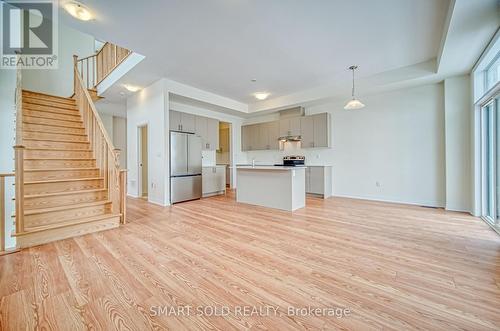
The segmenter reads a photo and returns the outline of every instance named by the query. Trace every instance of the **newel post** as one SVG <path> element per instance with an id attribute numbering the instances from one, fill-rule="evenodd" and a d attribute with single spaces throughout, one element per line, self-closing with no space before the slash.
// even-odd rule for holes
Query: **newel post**
<path id="1" fill-rule="evenodd" d="M 120 172 L 120 211 L 121 217 L 120 221 L 122 225 L 126 223 L 126 209 L 127 189 L 127 170 L 125 169 L 121 169 Z"/>

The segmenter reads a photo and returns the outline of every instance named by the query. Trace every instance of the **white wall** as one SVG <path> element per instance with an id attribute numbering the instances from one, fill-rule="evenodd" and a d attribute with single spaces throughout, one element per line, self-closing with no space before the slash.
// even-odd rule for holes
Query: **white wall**
<path id="1" fill-rule="evenodd" d="M 58 69 L 54 70 L 50 70 L 46 69 L 42 70 L 32 69 L 23 70 L 23 88 L 29 90 L 65 97 L 70 97 L 73 93 L 73 55 L 75 54 L 81 57 L 85 57 L 94 54 L 94 37 L 76 30 L 60 24 L 59 26 L 58 59 Z"/>
<path id="2" fill-rule="evenodd" d="M 14 152 L 13 147 L 15 143 L 15 102 L 16 70 L 0 70 L 0 173 L 10 173 L 14 171 Z M 15 189 L 13 185 L 14 181 L 13 177 L 7 177 L 5 188 L 5 219 L 6 247 L 9 248 L 15 247 L 15 238 L 10 237 L 10 233 L 14 230 L 12 219 L 10 215 L 14 214 L 15 208 L 12 198 L 15 196 Z"/>
<path id="3" fill-rule="evenodd" d="M 445 99 L 444 97 L 445 117 L 446 171 L 446 209 L 460 211 L 471 211 L 472 188 L 471 155 L 471 110 L 470 75 L 447 78 L 444 82 Z"/>
<path id="4" fill-rule="evenodd" d="M 306 114 L 329 112 L 332 117 L 332 149 L 306 149 L 286 152 L 256 151 L 247 153 L 247 163 L 255 158 L 258 163 L 275 163 L 281 161 L 282 155 L 294 153 L 305 155 L 307 164 L 333 164 L 333 191 L 335 196 L 342 196 L 407 203 L 430 206 L 445 206 L 445 156 L 444 107 L 443 84 L 432 84 L 368 96 L 361 99 L 368 107 L 357 111 L 345 111 L 343 107 L 346 100 L 306 108 Z M 273 116 L 267 116 L 259 121 L 273 120 Z M 259 122 L 258 118 L 247 122 Z"/>
<path id="5" fill-rule="evenodd" d="M 148 139 L 149 143 L 148 158 L 148 200 L 154 203 L 165 205 L 169 202 L 169 196 L 167 192 L 169 180 L 168 148 L 168 138 L 166 134 L 168 131 L 168 116 L 165 116 L 168 110 L 168 93 L 165 93 L 163 80 L 159 80 L 128 98 L 127 103 L 127 147 L 128 183 L 128 194 L 137 197 L 139 193 L 138 180 L 138 126 L 148 125 Z"/>

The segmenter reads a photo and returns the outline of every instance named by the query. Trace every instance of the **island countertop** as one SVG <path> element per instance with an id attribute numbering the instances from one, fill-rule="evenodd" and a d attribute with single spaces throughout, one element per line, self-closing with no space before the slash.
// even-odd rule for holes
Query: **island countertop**
<path id="1" fill-rule="evenodd" d="M 238 166 L 234 167 L 235 169 L 248 170 L 265 170 L 284 171 L 288 171 L 300 169 L 304 169 L 307 167 L 303 166 L 254 166 L 250 166 L 252 165 L 246 166 Z"/>

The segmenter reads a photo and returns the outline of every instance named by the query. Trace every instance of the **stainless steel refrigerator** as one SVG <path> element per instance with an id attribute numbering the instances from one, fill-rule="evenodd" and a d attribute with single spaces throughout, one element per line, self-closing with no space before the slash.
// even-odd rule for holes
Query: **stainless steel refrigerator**
<path id="1" fill-rule="evenodd" d="M 174 203 L 201 198 L 202 194 L 202 145 L 201 138 L 194 134 L 178 132 L 170 132 L 170 191 L 171 203 Z"/>

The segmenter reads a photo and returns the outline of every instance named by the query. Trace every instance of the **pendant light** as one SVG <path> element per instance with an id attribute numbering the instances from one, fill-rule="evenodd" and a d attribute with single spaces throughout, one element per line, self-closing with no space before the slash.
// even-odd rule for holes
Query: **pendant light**
<path id="1" fill-rule="evenodd" d="M 365 106 L 362 102 L 355 98 L 355 92 L 354 75 L 354 71 L 359 67 L 355 65 L 348 67 L 348 69 L 352 71 L 352 100 L 349 101 L 344 107 L 344 109 L 349 110 L 355 110 L 360 109 L 365 107 Z"/>

